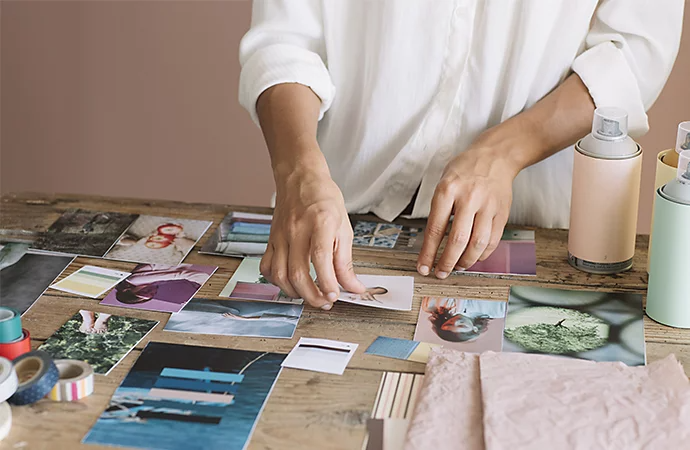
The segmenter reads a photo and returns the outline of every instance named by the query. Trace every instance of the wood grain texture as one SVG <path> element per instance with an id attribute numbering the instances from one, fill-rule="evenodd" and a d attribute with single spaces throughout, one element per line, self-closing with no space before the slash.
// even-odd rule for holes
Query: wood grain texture
<path id="1" fill-rule="evenodd" d="M 286 369 L 282 373 L 261 417 L 248 449 L 360 449 L 365 435 L 365 424 L 371 410 L 383 371 L 425 372 L 423 364 L 363 354 L 377 335 L 412 339 L 422 297 L 428 295 L 473 298 L 507 301 L 510 285 L 531 285 L 582 290 L 601 290 L 646 293 L 647 236 L 639 236 L 633 271 L 613 276 L 601 276 L 582 273 L 569 266 L 566 260 L 567 231 L 537 229 L 536 234 L 538 268 L 536 277 L 520 277 L 455 275 L 444 281 L 418 275 L 415 270 L 416 255 L 402 252 L 381 252 L 356 248 L 354 256 L 357 273 L 414 276 L 415 288 L 412 311 L 388 311 L 341 303 L 328 312 L 306 307 L 293 339 L 266 339 L 163 332 L 169 314 L 98 305 L 98 301 L 49 289 L 23 317 L 24 326 L 32 332 L 32 345 L 35 349 L 80 308 L 160 321 L 159 325 L 107 376 L 97 376 L 95 394 L 78 403 L 55 403 L 44 400 L 30 406 L 13 408 L 13 429 L 0 448 L 59 449 L 92 449 L 105 447 L 80 445 L 80 441 L 106 406 L 111 396 L 147 343 L 151 341 L 287 353 L 301 336 L 334 339 L 359 343 L 359 347 L 344 375 L 340 376 Z M 77 208 L 211 220 L 215 223 L 185 260 L 189 263 L 219 266 L 218 271 L 196 296 L 215 299 L 240 263 L 239 259 L 198 254 L 198 250 L 229 210 L 271 212 L 260 208 L 60 195 L 21 194 L 4 196 L 0 205 L 0 240 L 11 238 L 31 241 L 45 231 L 66 209 Z M 690 374 L 690 330 L 670 329 L 645 317 L 645 333 L 649 363 L 674 352 Z M 124 270 L 132 269 L 135 264 L 80 256 L 70 265 L 61 278 L 88 264 Z"/>

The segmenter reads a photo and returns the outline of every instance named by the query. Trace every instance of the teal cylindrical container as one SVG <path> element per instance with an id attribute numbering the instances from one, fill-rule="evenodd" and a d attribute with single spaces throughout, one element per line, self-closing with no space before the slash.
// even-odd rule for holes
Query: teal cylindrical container
<path id="1" fill-rule="evenodd" d="M 690 163 L 683 170 L 680 166 L 678 178 L 657 190 L 654 211 L 654 226 L 652 238 L 654 244 L 651 249 L 646 309 L 647 316 L 662 324 L 679 328 L 690 328 Z"/>

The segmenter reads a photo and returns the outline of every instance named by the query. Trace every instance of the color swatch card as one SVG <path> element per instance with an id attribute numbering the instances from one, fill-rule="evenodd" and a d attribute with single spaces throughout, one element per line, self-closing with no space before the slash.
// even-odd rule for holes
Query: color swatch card
<path id="1" fill-rule="evenodd" d="M 194 449 L 215 450 L 243 450 L 247 446 L 260 414 L 281 370 L 281 363 L 286 355 L 272 353 L 150 342 L 143 351 L 112 397 L 109 405 L 83 440 L 83 443 L 151 449 L 182 450 Z"/>
<path id="2" fill-rule="evenodd" d="M 47 352 L 55 359 L 71 359 L 85 361 L 92 367 L 95 373 L 107 375 L 158 323 L 158 321 L 119 316 L 86 310 L 80 310 L 41 345 L 38 349 Z"/>
<path id="3" fill-rule="evenodd" d="M 222 221 L 211 238 L 203 246 L 199 253 L 238 257 L 251 256 L 261 256 L 266 250 L 272 218 L 271 214 L 260 214 L 236 212 L 230 212 Z"/>
<path id="4" fill-rule="evenodd" d="M 297 305 L 263 302 L 230 300 L 215 300 L 198 298 L 192 300 L 178 313 L 172 314 L 165 327 L 166 331 L 235 336 L 244 336 L 274 338 L 292 338 L 304 306 Z"/>
<path id="5" fill-rule="evenodd" d="M 177 265 L 181 263 L 197 242 L 201 238 L 213 222 L 209 221 L 140 215 L 130 226 L 105 256 L 105 258 L 143 263 Z"/>
<path id="6" fill-rule="evenodd" d="M 506 306 L 505 301 L 478 300 L 435 297 L 423 297 L 421 305 L 414 340 L 427 343 L 440 345 L 460 351 L 480 353 L 486 351 L 501 351 L 503 330 L 505 322 Z"/>
<path id="7" fill-rule="evenodd" d="M 536 255 L 535 234 L 533 230 L 521 230 L 505 229 L 499 245 L 487 259 L 476 263 L 465 271 L 453 273 L 469 273 L 536 276 Z"/>
<path id="8" fill-rule="evenodd" d="M 264 277 L 260 274 L 260 264 L 261 258 L 255 257 L 245 257 L 233 274 L 231 278 L 219 295 L 221 297 L 228 297 L 232 299 L 250 300 L 271 302 L 286 303 L 301 305 L 303 300 L 289 297 L 278 287 L 272 284 Z M 312 266 L 310 266 L 310 272 L 312 279 L 316 279 L 316 274 Z"/>
<path id="9" fill-rule="evenodd" d="M 49 228 L 45 234 L 31 246 L 35 249 L 72 254 L 98 257 L 102 257 L 113 245 L 139 215 L 133 214 L 126 214 L 114 212 L 103 212 L 74 209 L 67 211 L 55 222 Z"/>
<path id="10" fill-rule="evenodd" d="M 30 250 L 28 244 L 8 243 L 0 246 L 0 305 L 17 309 L 23 315 L 74 259 L 72 255 L 52 254 Z"/>
<path id="11" fill-rule="evenodd" d="M 332 340 L 308 338 L 302 337 L 283 362 L 281 366 L 291 368 L 342 375 L 346 367 L 357 349 L 358 344 L 341 342 Z"/>
<path id="12" fill-rule="evenodd" d="M 642 298 L 641 294 L 566 290 L 523 286 L 515 286 L 511 288 L 505 329 L 503 350 L 509 352 L 540 353 L 565 356 L 595 361 L 620 361 L 630 366 L 645 365 L 645 349 Z"/>
<path id="13" fill-rule="evenodd" d="M 410 311 L 412 304 L 414 285 L 414 277 L 404 276 L 357 275 L 358 279 L 364 284 L 367 289 L 366 292 L 360 294 L 352 293 L 342 290 L 338 299 L 340 301 L 384 309 Z"/>
<path id="14" fill-rule="evenodd" d="M 93 298 L 99 297 L 130 275 L 130 273 L 93 266 L 84 266 L 60 281 L 50 286 L 50 288 L 66 292 Z"/>
<path id="15" fill-rule="evenodd" d="M 403 339 L 380 336 L 366 349 L 365 354 L 370 354 L 415 362 L 427 363 L 429 353 L 433 347 L 439 346 L 439 344 L 432 344 Z"/>
<path id="16" fill-rule="evenodd" d="M 421 227 L 411 227 L 398 224 L 369 221 L 353 221 L 352 224 L 354 237 L 353 238 L 353 247 L 376 249 L 377 250 L 390 250 L 412 252 L 418 252 L 421 248 L 423 241 L 423 233 L 424 229 Z"/>
<path id="17" fill-rule="evenodd" d="M 165 312 L 179 312 L 182 308 L 201 288 L 217 269 L 217 267 L 186 264 L 171 266 L 155 264 L 139 264 L 132 270 L 132 274 L 115 286 L 100 304 L 106 305 Z"/>

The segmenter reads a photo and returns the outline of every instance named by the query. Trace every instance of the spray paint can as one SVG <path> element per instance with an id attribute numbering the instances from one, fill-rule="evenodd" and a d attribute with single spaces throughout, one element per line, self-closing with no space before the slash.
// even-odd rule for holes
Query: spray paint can
<path id="1" fill-rule="evenodd" d="M 628 136 L 628 116 L 623 109 L 612 107 L 602 107 L 595 110 L 591 134 L 580 140 L 575 146 L 570 224 L 568 244 L 568 261 L 573 267 L 586 272 L 600 274 L 613 274 L 631 269 L 635 249 L 637 216 L 641 175 L 642 148 Z"/>
<path id="2" fill-rule="evenodd" d="M 657 155 L 654 192 L 676 178 L 677 167 L 685 166 L 679 162 L 682 153 L 690 151 L 690 121 L 680 122 L 678 128 L 675 149 L 668 149 L 661 152 Z M 651 255 L 652 241 L 654 222 L 653 220 L 654 214 L 652 214 L 652 221 L 650 225 L 650 237 L 648 251 L 647 271 L 649 271 L 649 255 Z M 652 212 L 654 210 L 656 199 L 656 194 L 653 199 Z"/>
<path id="3" fill-rule="evenodd" d="M 690 292 L 688 281 L 690 273 L 690 163 L 685 163 L 685 166 L 679 165 L 677 178 L 656 191 L 654 216 L 655 226 L 653 232 L 654 245 L 651 250 L 646 310 L 648 316 L 654 320 L 665 325 L 681 328 L 690 328 Z"/>

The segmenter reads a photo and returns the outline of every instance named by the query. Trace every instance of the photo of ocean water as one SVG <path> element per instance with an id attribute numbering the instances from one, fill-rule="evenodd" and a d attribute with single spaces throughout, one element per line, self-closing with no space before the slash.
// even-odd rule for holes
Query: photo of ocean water
<path id="1" fill-rule="evenodd" d="M 286 356 L 281 354 L 155 343 L 149 344 L 113 396 L 110 404 L 84 439 L 83 443 L 123 446 L 152 449 L 209 449 L 242 450 L 248 442 L 257 419 L 280 371 L 280 364 Z M 223 401 L 206 400 L 198 401 L 164 398 L 153 395 L 157 386 L 161 386 L 161 379 L 167 379 L 165 386 L 178 388 L 165 391 L 208 394 L 214 394 Z M 205 380 L 164 377 L 170 369 L 196 373 Z M 240 379 L 230 383 L 228 379 Z M 231 397 L 231 403 L 225 403 Z"/>

